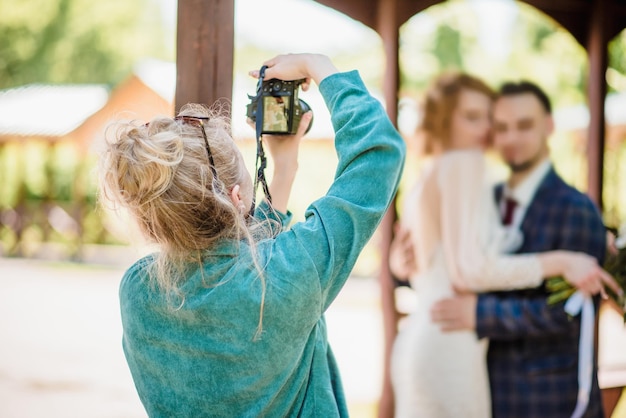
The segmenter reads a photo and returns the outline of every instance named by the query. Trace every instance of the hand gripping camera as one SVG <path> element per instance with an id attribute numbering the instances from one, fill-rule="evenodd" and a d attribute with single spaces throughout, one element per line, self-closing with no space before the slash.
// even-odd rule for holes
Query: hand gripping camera
<path id="1" fill-rule="evenodd" d="M 261 118 L 261 134 L 284 135 L 291 135 L 295 134 L 298 128 L 302 115 L 311 109 L 309 105 L 298 97 L 299 87 L 304 81 L 303 79 L 299 80 L 287 81 L 275 79 L 263 80 L 264 72 L 264 68 L 262 68 L 260 77 L 257 86 L 257 92 L 256 96 L 247 95 L 251 101 L 247 106 L 247 117 L 256 122 L 257 118 Z M 311 129 L 312 119 L 306 131 Z"/>
<path id="2" fill-rule="evenodd" d="M 272 200 L 264 172 L 267 162 L 261 138 L 261 134 L 282 135 L 291 135 L 296 134 L 302 115 L 310 109 L 309 105 L 298 98 L 299 87 L 305 80 L 284 81 L 276 79 L 264 80 L 266 65 L 260 68 L 259 79 L 255 96 L 247 95 L 251 101 L 247 106 L 247 117 L 256 123 L 256 139 L 257 149 L 255 167 L 256 175 L 253 188 L 253 200 L 250 215 L 254 215 L 257 187 L 261 184 L 267 200 L 271 204 Z M 312 119 L 308 126 L 307 133 L 311 126 Z"/>

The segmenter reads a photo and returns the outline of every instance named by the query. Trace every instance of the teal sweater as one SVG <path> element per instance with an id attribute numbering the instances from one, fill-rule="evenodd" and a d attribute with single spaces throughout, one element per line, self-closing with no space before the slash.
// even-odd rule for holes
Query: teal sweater
<path id="1" fill-rule="evenodd" d="M 306 219 L 270 239 L 258 243 L 257 256 L 264 269 L 266 285 L 263 331 L 260 338 L 254 339 L 259 319 L 262 288 L 246 244 L 224 242 L 209 251 L 202 269 L 192 267 L 181 288 L 185 296 L 184 304 L 177 310 L 150 284 L 147 269 L 154 258 L 147 257 L 137 262 L 125 274 L 120 285 L 120 299 L 123 328 L 123 348 L 139 395 L 150 417 L 324 417 L 347 416 L 347 408 L 338 369 L 328 342 L 324 314 L 347 280 L 359 254 L 376 229 L 397 190 L 405 155 L 405 145 L 378 101 L 370 96 L 356 71 L 331 75 L 321 82 L 319 87 L 330 111 L 336 134 L 336 147 L 339 159 L 335 179 L 327 194 L 310 205 L 305 214 Z M 207 286 L 207 281 L 220 285 Z"/>

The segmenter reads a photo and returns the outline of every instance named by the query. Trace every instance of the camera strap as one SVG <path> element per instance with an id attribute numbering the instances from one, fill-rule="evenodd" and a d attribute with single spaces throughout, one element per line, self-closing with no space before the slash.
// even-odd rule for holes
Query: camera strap
<path id="1" fill-rule="evenodd" d="M 252 204 L 250 213 L 250 217 L 254 215 L 256 196 L 259 183 L 261 184 L 267 200 L 270 205 L 272 200 L 265 175 L 265 169 L 267 166 L 267 161 L 264 150 L 261 137 L 263 118 L 262 86 L 267 66 L 263 65 L 260 70 L 257 88 L 257 105 L 255 129 L 256 129 L 256 143 L 257 149 L 255 163 L 255 171 L 256 173 L 253 190 Z"/>

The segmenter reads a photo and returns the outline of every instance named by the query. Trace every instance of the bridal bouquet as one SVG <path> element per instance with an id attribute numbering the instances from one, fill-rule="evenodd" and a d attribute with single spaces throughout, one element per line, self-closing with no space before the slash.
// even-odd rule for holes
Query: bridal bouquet
<path id="1" fill-rule="evenodd" d="M 606 260 L 603 267 L 608 273 L 612 275 L 622 290 L 626 293 L 626 225 L 623 225 L 620 229 L 618 236 L 616 238 L 612 248 L 607 253 Z M 550 295 L 548 298 L 548 304 L 555 304 L 567 300 L 577 290 L 573 287 L 561 277 L 547 279 L 546 285 Z M 606 289 L 608 295 L 622 310 L 624 317 L 624 321 L 626 324 L 626 298 L 623 294 L 619 295 L 615 294 L 610 288 Z"/>

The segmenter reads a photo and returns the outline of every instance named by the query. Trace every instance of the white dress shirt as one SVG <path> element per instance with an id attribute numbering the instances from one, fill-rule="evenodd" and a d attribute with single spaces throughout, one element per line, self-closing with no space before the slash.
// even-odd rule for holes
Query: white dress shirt
<path id="1" fill-rule="evenodd" d="M 503 214 L 505 209 L 505 197 L 511 198 L 517 202 L 513 215 L 512 224 L 509 226 L 513 229 L 519 229 L 529 206 L 533 199 L 540 185 L 552 167 L 551 159 L 547 158 L 535 167 L 531 173 L 521 182 L 516 187 L 512 188 L 507 184 L 504 186 L 502 199 L 499 204 L 501 214 Z"/>

